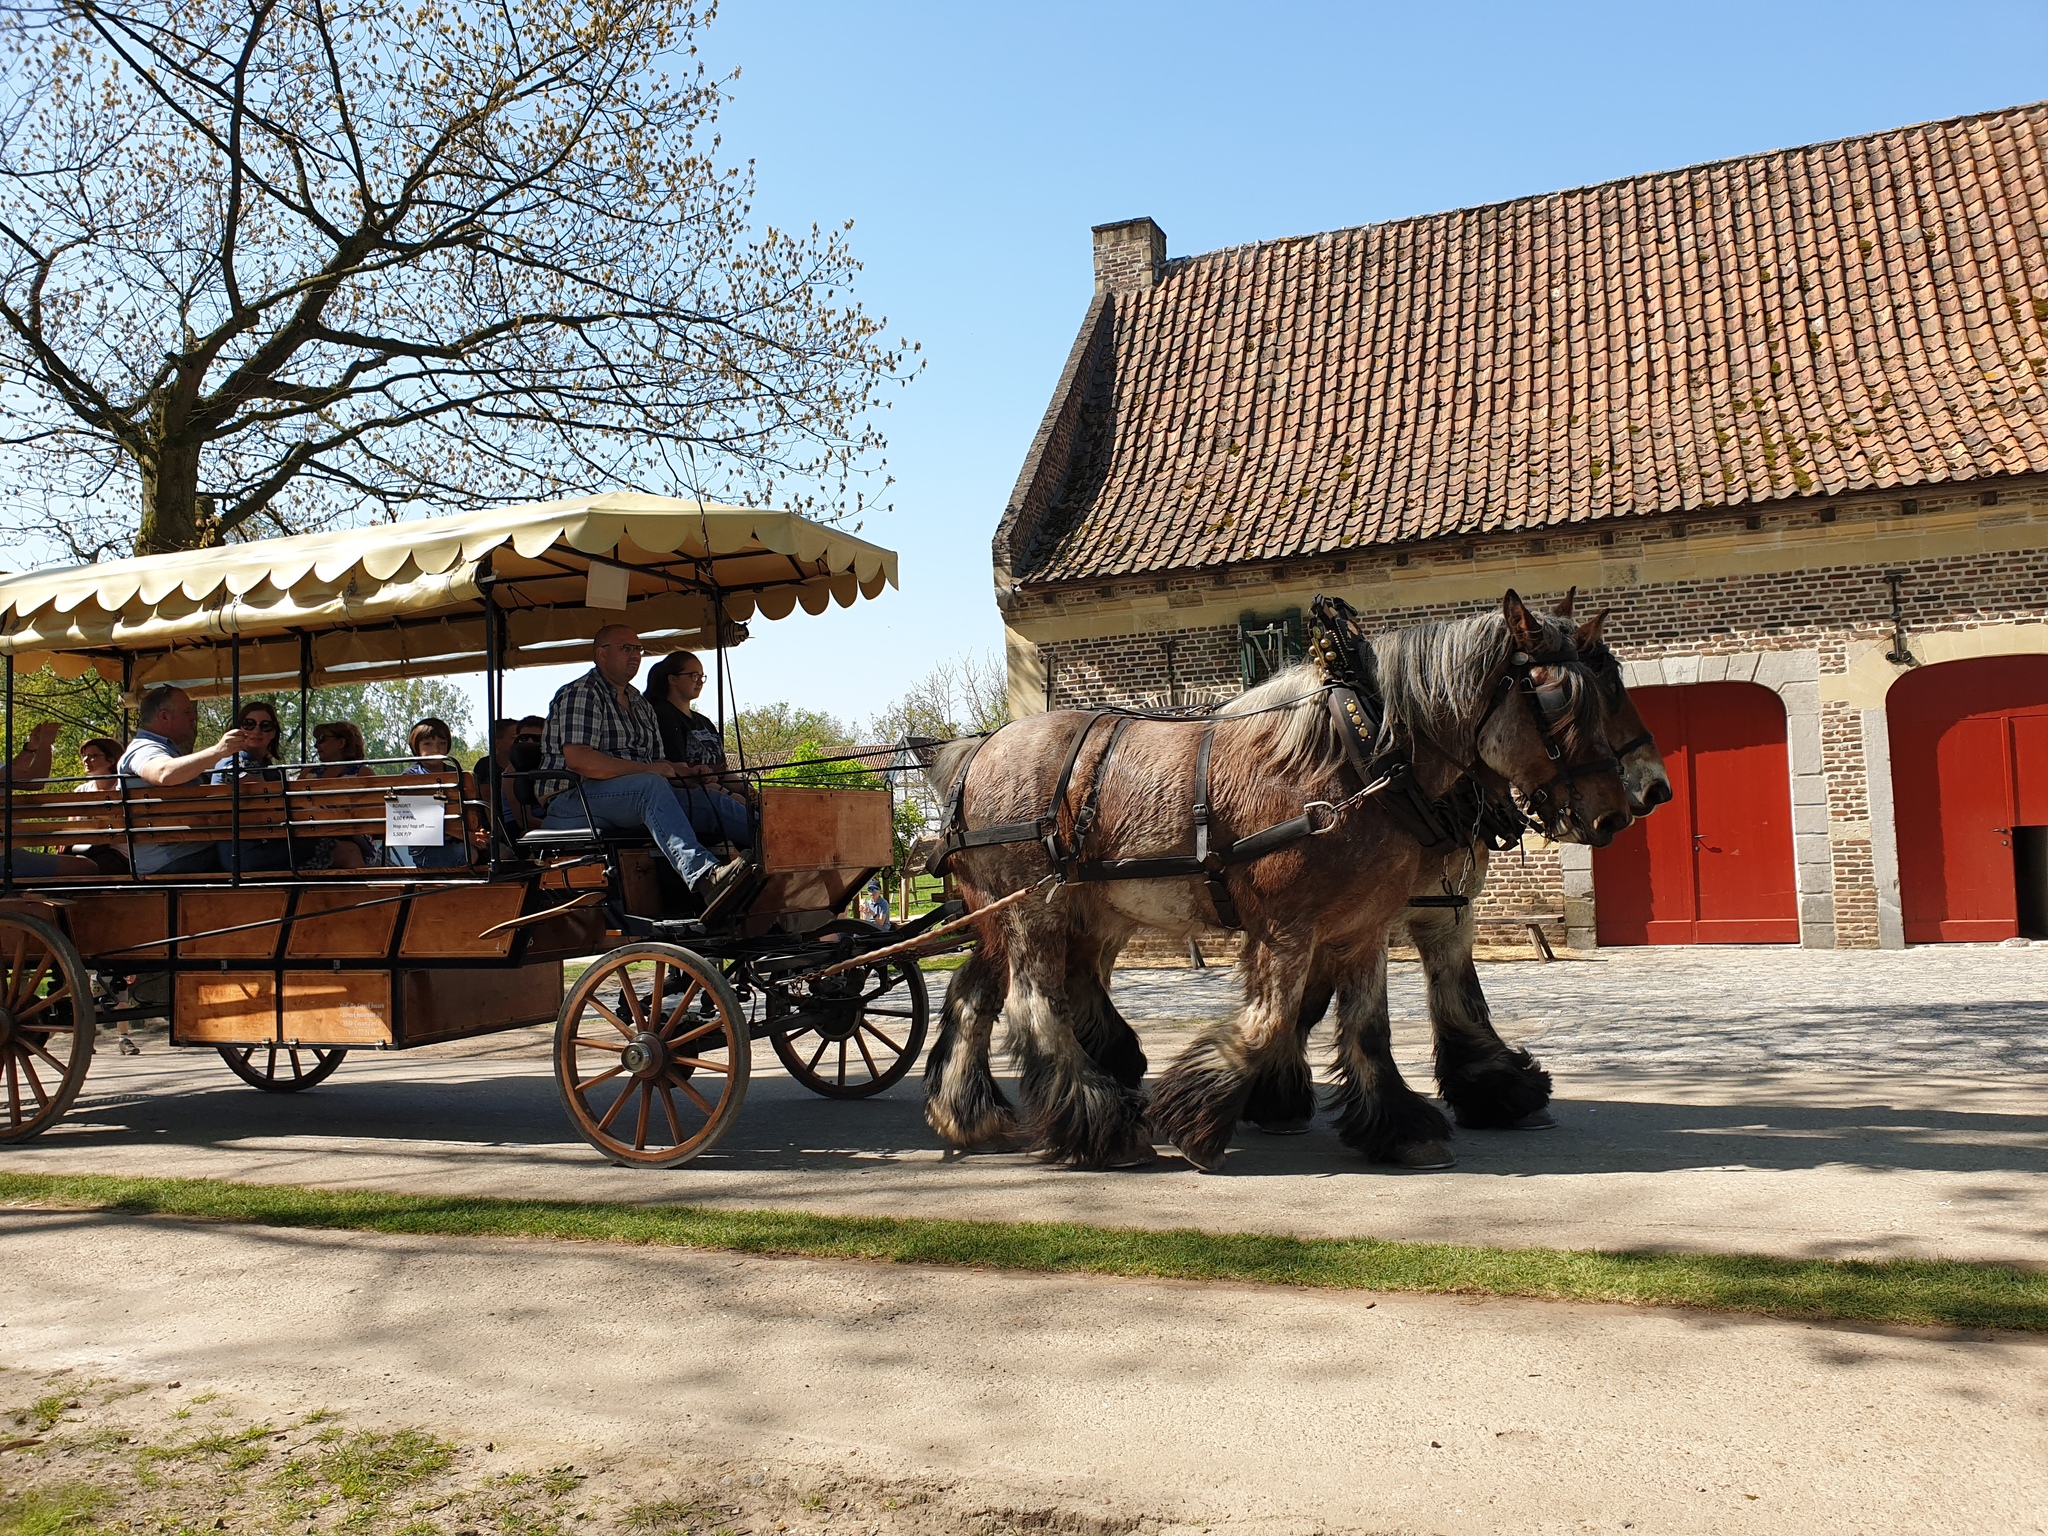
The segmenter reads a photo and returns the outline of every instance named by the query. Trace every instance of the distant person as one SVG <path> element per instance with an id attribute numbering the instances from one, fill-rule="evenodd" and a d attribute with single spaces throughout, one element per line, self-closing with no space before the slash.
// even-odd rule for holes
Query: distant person
<path id="1" fill-rule="evenodd" d="M 138 730 L 116 764 L 121 782 L 131 790 L 191 783 L 252 746 L 252 738 L 237 725 L 207 747 L 193 751 L 198 712 L 187 692 L 172 685 L 158 685 L 143 695 L 137 714 Z M 218 872 L 220 866 L 217 846 L 211 842 L 144 842 L 136 844 L 135 871 L 138 875 Z"/>
<path id="2" fill-rule="evenodd" d="M 519 809 L 513 797 L 514 782 L 509 776 L 516 771 L 511 757 L 519 729 L 519 721 L 511 716 L 492 722 L 488 753 L 478 761 L 475 771 L 478 797 L 496 808 L 496 813 L 509 835 L 516 836 L 519 829 Z"/>
<path id="3" fill-rule="evenodd" d="M 54 744 L 62 729 L 60 721 L 42 721 L 30 728 L 27 745 L 13 757 L 10 765 L 11 783 L 16 790 L 31 791 L 42 789 L 50 776 Z M 90 874 L 100 872 L 92 859 L 73 853 L 56 853 L 43 850 L 15 849 L 11 866 L 16 877 L 37 878 L 55 875 Z"/>

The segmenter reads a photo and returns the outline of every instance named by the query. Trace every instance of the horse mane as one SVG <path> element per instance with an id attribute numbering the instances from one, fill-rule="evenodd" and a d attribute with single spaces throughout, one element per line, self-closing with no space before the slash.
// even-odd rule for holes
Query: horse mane
<path id="1" fill-rule="evenodd" d="M 1373 642 L 1386 710 L 1376 747 L 1385 748 L 1400 739 L 1427 744 L 1457 762 L 1470 762 L 1476 754 L 1475 736 L 1481 721 L 1473 705 L 1488 698 L 1515 647 L 1503 614 L 1491 611 L 1466 618 L 1429 622 L 1381 633 Z M 1601 729 L 1597 683 L 1582 665 L 1560 668 L 1568 708 L 1557 732 L 1557 745 L 1567 758 L 1577 757 L 1588 734 Z M 1546 653 L 1575 656 L 1572 625 L 1555 617 L 1536 617 L 1544 632 Z"/>
<path id="2" fill-rule="evenodd" d="M 1255 716 L 1272 732 L 1269 745 L 1275 771 L 1297 779 L 1311 779 L 1333 771 L 1344 761 L 1344 747 L 1326 703 L 1325 680 L 1316 663 L 1303 661 L 1283 669 L 1222 706 L 1217 712 L 1218 717 Z"/>
<path id="3" fill-rule="evenodd" d="M 932 792 L 943 801 L 950 795 L 964 760 L 982 743 L 983 737 L 964 737 L 945 742 L 932 748 L 925 754 L 923 769 L 925 779 Z"/>

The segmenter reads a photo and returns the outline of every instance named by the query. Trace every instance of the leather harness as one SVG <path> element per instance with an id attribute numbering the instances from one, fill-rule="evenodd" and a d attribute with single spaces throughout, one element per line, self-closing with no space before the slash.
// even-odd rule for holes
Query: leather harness
<path id="1" fill-rule="evenodd" d="M 1210 761 L 1217 719 L 1205 721 L 1196 753 L 1192 803 L 1194 853 L 1126 859 L 1084 859 L 1081 851 L 1096 825 L 1104 773 L 1124 732 L 1134 720 L 1162 717 L 1107 707 L 1090 712 L 1073 737 L 1045 812 L 1032 820 L 968 829 L 963 824 L 965 787 L 974 759 L 994 734 L 975 744 L 962 763 L 949 795 L 943 839 L 927 862 L 927 872 L 939 876 L 956 853 L 969 848 L 1040 842 L 1062 884 L 1198 876 L 1204 881 L 1221 928 L 1241 928 L 1224 872 L 1334 826 L 1340 807 L 1322 801 L 1305 804 L 1302 814 L 1227 843 L 1211 843 Z M 1433 799 L 1422 789 L 1407 747 L 1390 742 L 1375 748 L 1385 715 L 1372 650 L 1361 638 L 1350 605 L 1318 596 L 1315 601 L 1316 638 L 1312 649 L 1326 676 L 1327 701 L 1348 761 L 1362 787 L 1352 800 L 1378 796 L 1394 819 L 1428 854 L 1482 843 L 1496 850 L 1516 845 L 1531 822 L 1510 796 L 1484 787 L 1477 764 L 1468 765 L 1445 795 Z M 1511 692 L 1521 692 L 1556 771 L 1530 798 L 1540 806 L 1580 775 L 1619 769 L 1618 756 L 1584 764 L 1567 763 L 1556 739 L 1561 716 L 1553 717 L 1544 700 L 1561 689 L 1538 689 L 1530 676 L 1535 668 L 1574 660 L 1568 655 L 1538 657 L 1517 652 L 1480 721 L 1479 730 Z M 1091 771 L 1086 791 L 1063 840 L 1058 827 L 1080 756 L 1096 725 L 1107 717 L 1117 721 Z M 1465 906 L 1470 898 L 1450 893 L 1412 899 L 1410 906 Z"/>

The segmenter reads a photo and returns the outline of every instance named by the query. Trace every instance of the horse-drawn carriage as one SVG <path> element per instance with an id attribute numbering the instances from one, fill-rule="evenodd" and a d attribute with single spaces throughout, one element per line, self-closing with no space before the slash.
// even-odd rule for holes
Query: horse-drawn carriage
<path id="1" fill-rule="evenodd" d="M 752 1041 L 765 1036 L 794 1078 L 818 1094 L 852 1098 L 884 1090 L 910 1070 L 925 1036 L 929 1003 L 917 962 L 896 952 L 943 916 L 886 935 L 843 915 L 850 897 L 892 858 L 891 798 L 885 791 L 758 784 L 750 881 L 715 921 L 697 916 L 648 838 L 576 828 L 517 833 L 496 787 L 457 770 L 349 777 L 227 775 L 217 784 L 18 787 L 9 761 L 0 842 L 0 1142 L 28 1139 L 61 1120 L 79 1093 L 112 998 L 132 978 L 135 1016 L 167 1016 L 173 1045 L 216 1049 L 238 1075 L 261 1090 L 296 1092 L 326 1079 L 352 1049 L 398 1049 L 555 1021 L 554 1074 L 578 1133 L 618 1163 L 673 1167 L 712 1146 L 733 1121 L 747 1090 Z M 499 717 L 508 668 L 579 660 L 600 627 L 631 624 L 651 651 L 715 650 L 721 715 L 726 695 L 724 649 L 737 624 L 876 597 L 896 578 L 893 553 L 795 516 L 637 495 L 609 495 L 345 532 L 278 539 L 0 578 L 8 752 L 15 738 L 18 674 L 48 665 L 69 678 L 91 672 L 121 689 L 125 706 L 160 683 L 228 701 L 296 688 L 303 760 L 309 690 L 339 684 L 482 671 L 488 716 Z M 55 862 L 26 851 L 99 845 L 135 858 L 149 844 L 219 843 L 225 867 L 206 874 L 27 874 Z M 394 836 L 468 849 L 471 861 L 451 868 L 313 868 L 312 850 L 337 840 Z M 261 839 L 284 857 L 249 861 L 243 851 Z M 576 795 L 574 775 L 551 774 L 550 791 Z"/>

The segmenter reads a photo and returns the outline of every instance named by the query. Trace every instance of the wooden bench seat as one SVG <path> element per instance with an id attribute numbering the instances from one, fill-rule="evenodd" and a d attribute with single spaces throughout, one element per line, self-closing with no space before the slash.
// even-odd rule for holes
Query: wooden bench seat
<path id="1" fill-rule="evenodd" d="M 1526 928 L 1541 960 L 1547 963 L 1555 959 L 1555 954 L 1544 931 L 1544 925 L 1563 925 L 1564 913 L 1560 910 L 1533 910 L 1487 915 L 1474 915 L 1475 926 L 1516 926 Z"/>
<path id="2" fill-rule="evenodd" d="M 103 844 L 228 841 L 239 831 L 242 841 L 327 838 L 382 835 L 386 824 L 386 800 L 391 797 L 431 797 L 442 801 L 445 839 L 466 844 L 476 807 L 464 805 L 474 794 L 468 775 L 450 771 L 415 775 L 279 780 L 244 779 L 239 788 L 239 810 L 233 785 L 200 783 L 168 786 L 141 786 L 110 792 L 15 791 L 12 796 L 13 838 L 16 848 Z"/>

